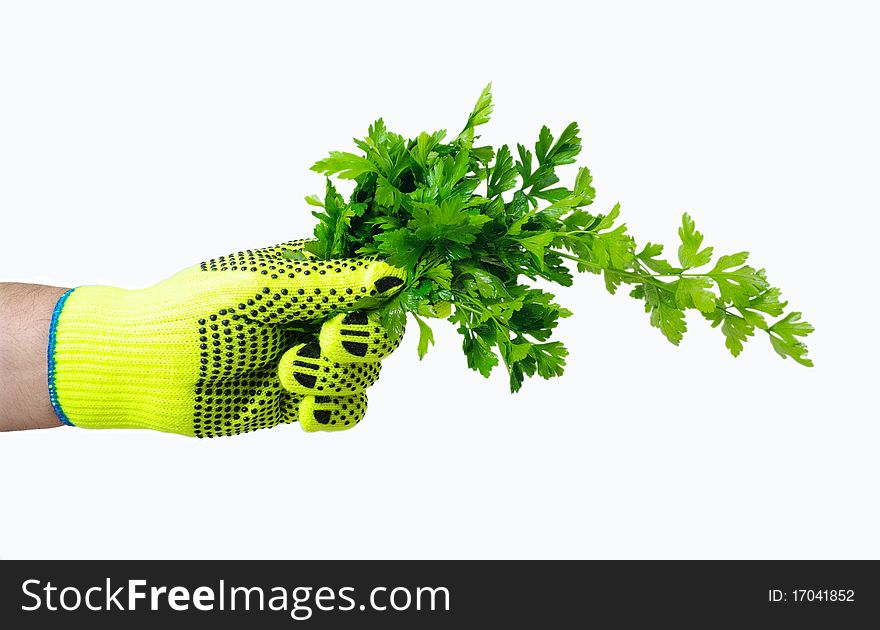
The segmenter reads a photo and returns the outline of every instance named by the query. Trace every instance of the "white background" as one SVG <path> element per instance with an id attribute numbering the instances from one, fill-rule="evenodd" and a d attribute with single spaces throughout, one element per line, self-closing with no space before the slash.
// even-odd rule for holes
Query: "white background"
<path id="1" fill-rule="evenodd" d="M 513 397 L 500 373 L 488 381 L 466 369 L 457 335 L 448 324 L 436 323 L 437 346 L 419 365 L 412 332 L 386 364 L 364 423 L 348 433 L 305 435 L 296 424 L 231 439 L 197 440 L 151 432 L 57 429 L 0 436 L 0 557 L 153 558 L 880 558 L 878 495 L 877 332 L 878 122 L 876 17 L 865 3 L 737 3 L 726 10 L 699 3 L 557 3 L 429 3 L 20 2 L 0 4 L 0 281 L 144 287 L 207 257 L 308 235 L 314 223 L 301 197 L 322 190 L 322 178 L 307 168 L 331 149 L 348 149 L 378 115 L 403 134 L 444 127 L 457 131 L 484 83 L 493 80 L 497 111 L 484 141 L 533 143 L 540 125 L 580 121 L 601 209 L 621 200 L 625 219 L 638 239 L 674 244 L 680 215 L 687 210 L 720 253 L 747 249 L 817 330 L 811 341 L 814 370 L 778 359 L 764 339 L 754 338 L 737 361 L 727 355 L 720 333 L 696 317 L 680 349 L 667 343 L 628 296 L 608 296 L 598 278 L 586 275 L 556 294 L 576 314 L 558 328 L 572 353 L 565 378 L 529 383 Z"/>

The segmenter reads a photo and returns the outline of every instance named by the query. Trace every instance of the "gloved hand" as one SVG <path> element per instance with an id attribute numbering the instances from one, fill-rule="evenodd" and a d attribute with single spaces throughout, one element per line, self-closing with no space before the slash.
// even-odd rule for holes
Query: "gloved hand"
<path id="1" fill-rule="evenodd" d="M 379 362 L 400 343 L 390 341 L 373 309 L 399 290 L 404 281 L 404 271 L 372 258 L 319 261 L 302 251 L 303 240 L 222 257 L 185 269 L 164 282 L 139 291 L 89 285 L 71 290 L 59 300 L 52 317 L 49 348 L 49 395 L 62 423 L 88 428 L 146 428 L 200 437 L 231 435 L 296 421 L 307 431 L 348 429 L 361 421 L 367 405 L 364 390 L 378 378 Z"/>

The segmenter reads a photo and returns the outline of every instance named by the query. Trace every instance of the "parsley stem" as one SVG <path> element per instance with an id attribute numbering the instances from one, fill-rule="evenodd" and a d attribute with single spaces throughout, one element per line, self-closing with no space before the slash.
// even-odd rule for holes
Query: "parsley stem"
<path id="1" fill-rule="evenodd" d="M 639 283 L 648 283 L 671 292 L 667 284 L 657 279 L 659 275 L 648 273 L 644 273 L 640 274 L 611 267 L 604 267 L 596 263 L 556 250 L 550 250 L 554 253 L 562 257 L 576 262 L 585 266 L 590 267 L 598 271 L 609 271 L 618 275 L 632 279 Z"/>

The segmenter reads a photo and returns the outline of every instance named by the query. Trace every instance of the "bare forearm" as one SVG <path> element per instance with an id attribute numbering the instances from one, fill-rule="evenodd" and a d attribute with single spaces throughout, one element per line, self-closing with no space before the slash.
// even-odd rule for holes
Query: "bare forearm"
<path id="1" fill-rule="evenodd" d="M 0 431 L 55 427 L 60 425 L 49 399 L 47 383 L 47 343 L 52 313 L 56 303 L 66 289 L 41 285 L 9 283 L 0 283 Z"/>

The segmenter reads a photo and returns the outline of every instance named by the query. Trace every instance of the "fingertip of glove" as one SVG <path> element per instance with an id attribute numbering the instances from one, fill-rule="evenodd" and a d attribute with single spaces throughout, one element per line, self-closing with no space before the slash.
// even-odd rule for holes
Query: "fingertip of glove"
<path id="1" fill-rule="evenodd" d="M 373 277 L 377 278 L 374 283 L 374 287 L 378 294 L 389 294 L 406 282 L 406 270 L 393 266 L 382 260 L 374 260 L 372 269 Z"/>
<path id="2" fill-rule="evenodd" d="M 375 283 L 375 289 L 379 294 L 383 294 L 405 283 L 402 278 L 395 276 L 385 276 L 378 279 Z"/>
<path id="3" fill-rule="evenodd" d="M 320 357 L 320 346 L 318 342 L 314 341 L 313 342 L 307 343 L 301 346 L 296 352 L 296 356 L 316 359 Z"/>
<path id="4" fill-rule="evenodd" d="M 351 429 L 362 420 L 366 411 L 367 401 L 365 393 L 361 393 L 348 396 L 339 397 L 321 396 L 308 396 L 304 398 L 299 408 L 299 424 L 305 432 L 329 431 L 339 431 Z"/>

